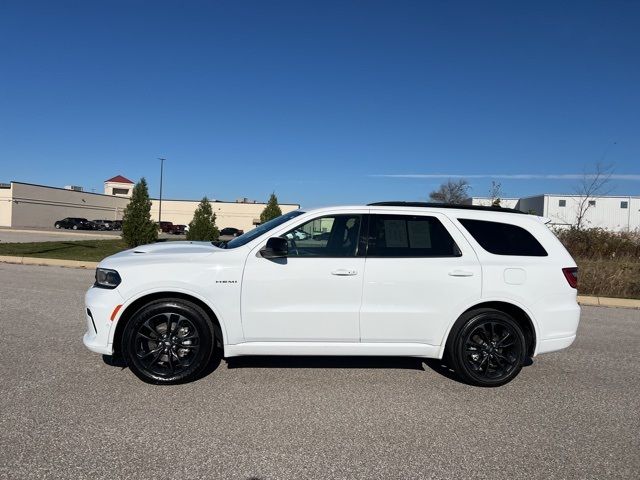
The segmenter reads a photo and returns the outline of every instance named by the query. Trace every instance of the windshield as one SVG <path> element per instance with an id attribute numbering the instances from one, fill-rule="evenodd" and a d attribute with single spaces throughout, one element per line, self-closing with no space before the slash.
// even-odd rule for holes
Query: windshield
<path id="1" fill-rule="evenodd" d="M 236 248 L 246 244 L 256 238 L 291 219 L 296 217 L 304 213 L 303 211 L 297 210 L 280 216 L 262 224 L 250 231 L 231 240 L 225 244 L 224 248 L 230 249 L 231 248 Z"/>

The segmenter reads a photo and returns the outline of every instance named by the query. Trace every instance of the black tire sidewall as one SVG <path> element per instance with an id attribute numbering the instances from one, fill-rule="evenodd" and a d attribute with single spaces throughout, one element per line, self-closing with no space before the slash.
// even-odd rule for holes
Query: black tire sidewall
<path id="1" fill-rule="evenodd" d="M 212 357 L 215 341 L 214 329 L 207 315 L 199 306 L 182 299 L 164 299 L 152 302 L 144 306 L 134 313 L 125 327 L 122 338 L 121 350 L 125 361 L 132 372 L 145 382 L 157 384 L 176 384 L 196 380 L 201 371 L 205 369 Z M 148 319 L 161 313 L 178 313 L 188 318 L 194 325 L 198 332 L 201 347 L 198 352 L 198 357 L 188 369 L 170 377 L 160 376 L 149 371 L 137 360 L 135 350 L 135 336 L 140 326 Z"/>
<path id="2" fill-rule="evenodd" d="M 526 358 L 526 341 L 522 329 L 514 319 L 509 315 L 498 310 L 488 309 L 484 309 L 480 311 L 472 312 L 461 323 L 449 348 L 449 352 L 454 369 L 464 382 L 473 385 L 483 387 L 497 387 L 508 383 L 516 377 L 520 371 Z M 473 329 L 480 323 L 487 320 L 490 320 L 509 325 L 515 332 L 520 343 L 521 358 L 518 365 L 505 377 L 501 379 L 485 379 L 477 377 L 468 367 L 464 358 L 464 347 L 463 342 L 469 331 Z"/>

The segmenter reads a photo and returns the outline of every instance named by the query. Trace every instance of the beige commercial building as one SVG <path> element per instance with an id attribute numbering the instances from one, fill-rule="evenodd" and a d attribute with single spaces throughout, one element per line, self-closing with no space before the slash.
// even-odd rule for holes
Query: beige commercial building
<path id="1" fill-rule="evenodd" d="M 124 177 L 118 176 L 105 181 L 105 194 L 85 192 L 78 187 L 61 188 L 20 182 L 0 183 L 0 227 L 26 228 L 52 228 L 55 221 L 67 217 L 79 217 L 94 220 L 98 219 L 121 220 L 134 184 Z M 260 222 L 260 215 L 266 204 L 245 199 L 241 199 L 235 202 L 211 200 L 213 210 L 216 215 L 216 223 L 219 228 L 234 227 L 248 231 Z M 200 200 L 171 200 L 162 200 L 162 221 L 188 225 Z M 158 221 L 159 200 L 152 199 L 151 215 L 153 220 Z M 299 209 L 299 204 L 279 204 L 283 213 Z"/>

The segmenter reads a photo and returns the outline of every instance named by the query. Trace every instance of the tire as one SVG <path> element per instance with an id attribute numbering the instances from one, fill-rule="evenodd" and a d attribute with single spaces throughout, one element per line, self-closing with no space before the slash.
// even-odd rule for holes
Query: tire
<path id="1" fill-rule="evenodd" d="M 183 299 L 161 299 L 149 303 L 136 312 L 128 322 L 123 333 L 121 348 L 123 357 L 131 371 L 143 381 L 156 384 L 176 384 L 195 380 L 208 365 L 212 357 L 215 343 L 215 333 L 208 315 L 198 306 Z M 167 336 L 167 328 L 171 329 L 172 334 Z"/>
<path id="2" fill-rule="evenodd" d="M 56 229 L 60 229 L 61 227 L 62 226 L 58 223 L 55 223 L 54 226 Z"/>
<path id="3" fill-rule="evenodd" d="M 78 226 L 77 225 L 73 225 L 72 228 L 74 230 L 78 230 Z"/>
<path id="4" fill-rule="evenodd" d="M 484 387 L 497 387 L 508 383 L 518 375 L 524 363 L 526 356 L 526 342 L 522 329 L 511 316 L 501 311 L 487 308 L 468 312 L 459 319 L 452 330 L 446 349 L 451 365 L 461 380 L 472 385 Z"/>

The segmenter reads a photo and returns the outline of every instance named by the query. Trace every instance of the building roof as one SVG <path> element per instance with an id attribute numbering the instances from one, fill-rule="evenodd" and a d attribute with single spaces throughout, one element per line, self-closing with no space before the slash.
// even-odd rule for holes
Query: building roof
<path id="1" fill-rule="evenodd" d="M 106 184 L 106 182 L 125 183 L 129 184 L 133 184 L 135 183 L 121 175 L 117 175 L 117 176 L 111 178 L 105 181 Z"/>

